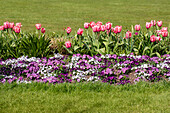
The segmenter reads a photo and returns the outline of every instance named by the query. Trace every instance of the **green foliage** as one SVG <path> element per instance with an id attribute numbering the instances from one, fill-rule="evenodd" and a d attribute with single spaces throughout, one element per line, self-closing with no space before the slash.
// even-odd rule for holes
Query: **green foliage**
<path id="1" fill-rule="evenodd" d="M 27 33 L 21 33 L 17 34 L 9 29 L 7 30 L 9 31 L 0 31 L 0 58 L 4 59 L 13 58 L 17 58 L 23 55 L 30 57 L 49 57 L 49 55 L 53 54 L 54 50 L 50 49 L 51 44 L 50 42 L 51 40 L 43 34 L 39 34 L 33 33 L 35 34 Z"/>
<path id="2" fill-rule="evenodd" d="M 26 34 L 26 35 L 21 41 L 21 49 L 24 54 L 24 55 L 28 55 L 28 57 L 48 57 L 51 51 L 50 50 L 51 43 L 50 42 L 51 40 L 43 34 L 44 35 L 38 34 L 40 35 L 36 34 L 33 34 L 29 33 L 31 34 Z"/>

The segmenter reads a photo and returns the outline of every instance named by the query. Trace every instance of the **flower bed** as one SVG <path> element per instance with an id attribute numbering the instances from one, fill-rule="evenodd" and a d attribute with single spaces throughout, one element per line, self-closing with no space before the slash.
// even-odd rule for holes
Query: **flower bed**
<path id="1" fill-rule="evenodd" d="M 67 82 L 73 83 L 76 82 L 90 82 L 88 81 L 97 82 L 95 81 L 103 82 L 111 84 L 120 84 L 135 83 L 141 80 L 148 81 L 158 81 L 162 79 L 170 80 L 170 55 L 163 55 L 161 58 L 155 57 L 150 58 L 149 56 L 145 55 L 141 56 L 127 55 L 123 55 L 117 56 L 116 54 L 110 55 L 111 54 L 103 55 L 95 55 L 95 56 L 75 54 L 70 58 L 66 56 L 64 56 L 57 54 L 53 57 L 48 58 L 50 59 L 44 58 L 37 58 L 33 57 L 29 58 L 24 56 L 16 59 L 9 59 L 4 61 L 0 61 L 1 66 L 0 69 L 0 75 L 1 79 L 0 80 L 2 84 L 6 82 L 10 83 L 14 82 L 21 83 L 29 83 L 34 82 L 53 83 L 53 84 Z"/>
<path id="2" fill-rule="evenodd" d="M 162 79 L 166 80 L 170 80 L 170 65 L 169 67 L 170 59 L 170 40 L 167 27 L 162 27 L 162 21 L 155 21 L 146 22 L 146 26 L 147 32 L 142 32 L 140 25 L 132 26 L 132 30 L 123 31 L 122 26 L 118 26 L 112 27 L 112 23 L 107 21 L 106 25 L 99 21 L 97 23 L 93 22 L 83 24 L 85 29 L 79 28 L 75 36 L 71 36 L 72 27 L 67 27 L 66 30 L 67 35 L 62 35 L 57 41 L 56 45 L 58 46 L 57 51 L 60 53 L 56 54 L 56 50 L 50 46 L 52 45 L 51 40 L 55 40 L 55 34 L 49 35 L 45 35 L 45 28 L 41 28 L 41 24 L 36 24 L 35 26 L 37 30 L 35 33 L 23 33 L 21 30 L 22 24 L 17 22 L 15 27 L 13 23 L 5 22 L 3 26 L 0 26 L 0 78 L 1 84 L 6 82 L 10 83 L 14 82 L 21 83 L 28 83 L 35 82 L 52 83 L 54 84 L 68 82 L 72 83 L 77 82 L 90 82 L 88 81 L 97 82 L 95 81 L 102 82 L 112 84 L 122 84 L 135 83 L 141 80 L 154 82 Z M 68 56 L 64 56 L 60 54 L 63 49 L 70 55 Z M 89 33 L 90 27 L 92 32 L 93 33 Z M 53 58 L 51 56 L 54 54 Z"/>

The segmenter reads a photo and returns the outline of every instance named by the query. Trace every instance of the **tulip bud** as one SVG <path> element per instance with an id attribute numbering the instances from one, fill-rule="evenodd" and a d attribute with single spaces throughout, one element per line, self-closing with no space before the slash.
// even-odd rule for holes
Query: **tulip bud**
<path id="1" fill-rule="evenodd" d="M 164 32 L 162 31 L 167 31 L 169 29 L 166 27 L 162 27 L 161 31 Z"/>
<path id="2" fill-rule="evenodd" d="M 14 26 L 13 29 L 16 33 L 20 33 L 20 27 L 16 26 Z"/>
<path id="3" fill-rule="evenodd" d="M 151 26 L 155 26 L 156 25 L 156 21 L 155 20 L 151 20 Z"/>
<path id="4" fill-rule="evenodd" d="M 11 26 L 10 25 L 8 21 L 6 22 L 4 22 L 4 28 L 7 29 Z"/>
<path id="5" fill-rule="evenodd" d="M 107 22 L 105 26 L 106 26 L 106 30 L 110 30 L 112 26 L 112 23 L 108 22 Z"/>
<path id="6" fill-rule="evenodd" d="M 168 31 L 162 31 L 162 35 L 163 37 L 167 37 L 168 35 Z"/>
<path id="7" fill-rule="evenodd" d="M 42 28 L 41 31 L 43 33 L 45 33 L 46 29 L 45 31 L 45 28 Z"/>
<path id="8" fill-rule="evenodd" d="M 77 32 L 78 35 L 82 35 L 84 30 L 80 28 L 79 28 Z"/>
<path id="9" fill-rule="evenodd" d="M 155 42 L 156 40 L 156 38 L 153 34 L 150 38 L 151 43 L 152 42 Z"/>
<path id="10" fill-rule="evenodd" d="M 84 23 L 84 28 L 87 29 L 88 29 L 90 24 L 88 23 Z"/>
<path id="11" fill-rule="evenodd" d="M 138 31 L 140 30 L 140 25 L 135 25 L 135 30 Z"/>
<path id="12" fill-rule="evenodd" d="M 93 22 L 90 22 L 90 26 L 91 28 L 95 26 L 96 25 L 95 22 L 91 21 Z"/>
<path id="13" fill-rule="evenodd" d="M 150 22 L 146 22 L 146 27 L 148 30 L 151 26 L 151 23 Z"/>
<path id="14" fill-rule="evenodd" d="M 101 20 L 100 22 L 99 20 L 96 24 L 96 25 L 101 26 L 102 24 Z"/>
<path id="15" fill-rule="evenodd" d="M 3 31 L 4 30 L 4 26 L 0 26 L 0 32 L 2 30 Z"/>
<path id="16" fill-rule="evenodd" d="M 115 34 L 116 32 L 116 34 L 121 32 L 122 28 L 122 26 L 116 26 L 113 30 Z"/>
<path id="17" fill-rule="evenodd" d="M 101 25 L 101 31 L 105 31 L 106 27 L 105 29 L 105 25 Z"/>
<path id="18" fill-rule="evenodd" d="M 157 21 L 158 28 L 159 27 L 163 26 L 162 25 L 162 21 Z"/>
<path id="19" fill-rule="evenodd" d="M 21 23 L 16 23 L 16 27 L 17 25 L 20 29 L 22 27 Z"/>
<path id="20" fill-rule="evenodd" d="M 10 24 L 10 27 L 8 28 L 13 28 L 14 26 L 14 22 L 8 24 Z"/>
<path id="21" fill-rule="evenodd" d="M 67 34 L 70 34 L 72 30 L 71 27 L 67 27 L 66 32 L 67 30 Z"/>
<path id="22" fill-rule="evenodd" d="M 155 41 L 161 41 L 163 39 L 159 36 L 154 38 L 157 40 Z"/>
<path id="23" fill-rule="evenodd" d="M 36 29 L 40 30 L 41 28 L 41 24 L 35 24 Z"/>
<path id="24" fill-rule="evenodd" d="M 127 31 L 126 34 L 126 38 L 131 38 L 132 34 L 130 31 Z"/>
<path id="25" fill-rule="evenodd" d="M 72 42 L 69 41 L 65 42 L 65 44 L 66 48 L 70 48 L 71 47 L 71 43 Z"/>

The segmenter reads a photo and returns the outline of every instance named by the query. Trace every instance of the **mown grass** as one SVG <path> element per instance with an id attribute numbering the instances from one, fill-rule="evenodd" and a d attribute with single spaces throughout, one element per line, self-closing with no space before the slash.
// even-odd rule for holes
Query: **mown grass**
<path id="1" fill-rule="evenodd" d="M 0 11 L 1 18 L 0 20 L 0 24 L 3 24 L 4 21 L 17 22 L 22 22 L 24 31 L 30 31 L 35 30 L 35 24 L 40 23 L 46 28 L 48 33 L 54 31 L 59 33 L 63 33 L 63 28 L 70 26 L 73 30 L 72 35 L 76 32 L 79 27 L 83 27 L 84 22 L 96 21 L 101 21 L 105 23 L 109 21 L 113 23 L 113 26 L 118 25 L 123 25 L 124 29 L 132 27 L 130 25 L 141 24 L 145 28 L 145 22 L 155 19 L 156 20 L 163 20 L 164 26 L 168 26 L 170 24 L 169 19 L 170 21 L 170 1 L 168 0 L 111 0 L 1 0 L 0 3 L 1 4 Z"/>
<path id="2" fill-rule="evenodd" d="M 118 112 L 123 113 L 158 113 L 163 112 L 167 113 L 170 112 L 170 107 L 169 109 L 170 103 L 170 82 L 163 82 L 150 84 L 150 83 L 141 82 L 135 85 L 117 86 L 110 85 L 106 84 L 97 83 L 93 84 L 94 83 L 66 84 L 53 85 L 43 84 L 35 84 L 37 83 L 29 84 L 19 84 L 21 85 L 14 84 L 10 84 L 0 85 L 0 109 L 1 113 L 9 112 L 16 113 L 33 112 L 37 113 L 42 112 L 47 112 L 51 113 L 54 112 L 63 113 L 67 113 L 71 112 L 73 113 L 88 112 L 95 113 L 99 112 L 104 113 L 114 113 Z"/>

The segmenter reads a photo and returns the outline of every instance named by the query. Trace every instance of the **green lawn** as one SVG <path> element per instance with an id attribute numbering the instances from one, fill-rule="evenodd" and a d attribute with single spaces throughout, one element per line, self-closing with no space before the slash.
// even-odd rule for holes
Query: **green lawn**
<path id="1" fill-rule="evenodd" d="M 96 84 L 87 83 L 75 84 L 67 84 L 53 85 L 55 86 L 44 84 L 28 84 L 26 85 L 22 84 L 18 85 L 14 84 L 10 85 L 6 84 L 7 85 L 0 85 L 0 109 L 1 113 L 23 113 L 27 112 L 32 113 L 30 112 L 40 113 L 44 112 L 49 113 L 70 113 L 68 112 L 75 113 L 81 113 L 86 112 L 95 113 L 99 112 L 104 113 L 118 113 L 116 112 L 123 113 L 170 113 L 170 83 L 164 82 L 160 82 L 162 83 L 157 83 L 150 85 L 147 83 L 140 83 L 136 85 L 120 86 L 116 86 L 105 84 L 96 83 Z"/>
<path id="2" fill-rule="evenodd" d="M 79 27 L 83 27 L 84 22 L 97 21 L 107 22 L 109 21 L 113 23 L 113 26 L 118 25 L 123 25 L 125 29 L 130 27 L 131 25 L 140 24 L 145 28 L 145 22 L 155 19 L 156 20 L 162 20 L 167 27 L 170 23 L 170 0 L 0 0 L 0 13 L 1 17 L 0 22 L 2 25 L 4 21 L 17 22 L 22 22 L 24 31 L 30 31 L 35 30 L 35 23 L 40 23 L 46 28 L 49 33 L 54 31 L 59 33 L 63 32 L 63 28 L 69 26 L 74 30 L 73 35 Z"/>

